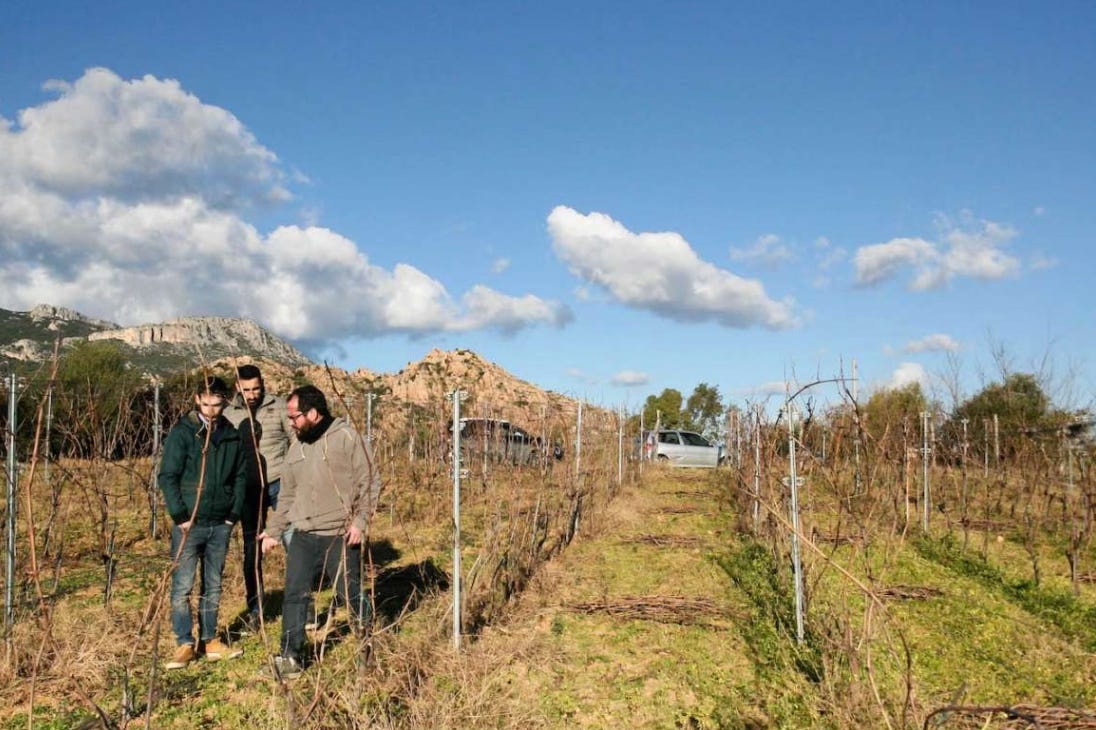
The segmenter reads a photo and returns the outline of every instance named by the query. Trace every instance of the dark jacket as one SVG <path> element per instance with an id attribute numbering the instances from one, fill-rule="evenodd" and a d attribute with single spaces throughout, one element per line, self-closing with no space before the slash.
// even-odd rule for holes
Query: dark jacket
<path id="1" fill-rule="evenodd" d="M 201 501 L 195 514 L 194 509 L 202 468 L 203 452 L 207 439 L 207 428 L 193 410 L 182 418 L 171 430 L 164 444 L 158 480 L 168 512 L 176 525 L 190 520 L 192 515 L 197 523 L 210 524 L 227 521 L 236 523 L 243 512 L 246 478 L 243 443 L 238 432 L 227 419 L 221 416 L 209 440 Z"/>

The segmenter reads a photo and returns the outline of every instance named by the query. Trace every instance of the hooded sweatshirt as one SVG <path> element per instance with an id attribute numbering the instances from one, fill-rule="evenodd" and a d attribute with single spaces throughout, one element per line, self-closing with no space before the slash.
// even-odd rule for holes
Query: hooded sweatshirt
<path id="1" fill-rule="evenodd" d="M 328 416 L 310 432 L 302 434 L 291 444 L 282 465 L 281 484 L 278 507 L 267 523 L 266 534 L 278 540 L 291 523 L 296 530 L 328 536 L 344 535 L 352 524 L 364 532 L 377 503 L 381 487 L 380 475 L 371 450 L 365 443 L 364 437 L 355 431 L 345 419 Z"/>

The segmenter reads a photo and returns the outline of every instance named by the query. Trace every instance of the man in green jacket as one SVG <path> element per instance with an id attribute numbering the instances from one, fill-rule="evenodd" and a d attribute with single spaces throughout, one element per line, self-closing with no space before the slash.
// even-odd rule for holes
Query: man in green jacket
<path id="1" fill-rule="evenodd" d="M 361 586 L 362 545 L 381 489 L 380 473 L 368 444 L 345 419 L 331 416 L 323 392 L 308 384 L 293 391 L 287 399 L 287 412 L 297 436 L 283 462 L 280 501 L 260 539 L 264 554 L 279 545 L 282 534 L 291 524 L 294 531 L 287 550 L 281 653 L 274 658 L 273 668 L 278 679 L 291 679 L 301 673 L 307 615 L 314 582 L 334 579 L 338 594 L 362 626 L 368 622 L 372 611 Z"/>
<path id="2" fill-rule="evenodd" d="M 179 669 L 187 666 L 203 652 L 208 661 L 238 657 L 242 651 L 228 647 L 216 636 L 223 570 L 232 529 L 242 515 L 246 485 L 245 455 L 239 433 L 223 415 L 229 391 L 220 377 L 200 380 L 194 396 L 195 409 L 184 416 L 171 430 L 164 444 L 158 480 L 172 522 L 171 547 L 174 564 L 171 591 L 172 624 L 177 647 L 165 668 Z M 199 642 L 195 646 L 190 601 L 196 570 L 201 567 L 201 587 L 198 606 Z"/>

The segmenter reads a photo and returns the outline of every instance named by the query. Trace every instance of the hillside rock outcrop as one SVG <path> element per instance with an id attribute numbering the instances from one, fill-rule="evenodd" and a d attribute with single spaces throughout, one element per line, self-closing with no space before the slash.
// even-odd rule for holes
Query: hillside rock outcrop
<path id="1" fill-rule="evenodd" d="M 88 341 L 107 340 L 118 340 L 136 348 L 143 348 L 161 345 L 173 345 L 192 346 L 205 349 L 224 350 L 234 349 L 257 353 L 266 358 L 295 366 L 311 365 L 311 361 L 298 350 L 250 320 L 221 317 L 188 317 L 155 324 L 144 324 L 140 326 L 105 330 L 89 334 Z"/>

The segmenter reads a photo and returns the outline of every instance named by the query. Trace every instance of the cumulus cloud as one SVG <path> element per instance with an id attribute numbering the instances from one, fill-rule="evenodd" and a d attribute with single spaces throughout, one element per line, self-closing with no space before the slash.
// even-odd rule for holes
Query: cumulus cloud
<path id="1" fill-rule="evenodd" d="M 903 349 L 904 353 L 915 354 L 927 352 L 957 352 L 960 348 L 960 344 L 948 335 L 944 334 L 932 334 L 918 340 L 912 341 L 906 344 Z"/>
<path id="2" fill-rule="evenodd" d="M 597 379 L 595 376 L 591 375 L 580 369 L 576 368 L 568 368 L 565 372 L 568 377 L 574 380 L 587 384 L 597 384 Z"/>
<path id="3" fill-rule="evenodd" d="M 108 196 L 126 199 L 154 199 L 167 196 L 200 196 L 214 205 L 235 207 L 245 203 L 282 201 L 290 198 L 276 155 L 258 143 L 237 117 L 220 107 L 204 104 L 196 97 L 184 91 L 178 82 L 151 77 L 126 81 L 107 69 L 93 67 L 74 83 L 51 81 L 44 88 L 59 95 L 55 100 L 19 112 L 17 129 L 0 129 L 0 159 L 9 174 L 39 189 L 71 198 Z"/>
<path id="4" fill-rule="evenodd" d="M 827 238 L 823 237 L 816 240 L 815 244 L 816 256 L 818 267 L 821 271 L 826 271 L 836 264 L 847 258 L 847 252 L 843 247 L 837 246 L 833 246 Z"/>
<path id="5" fill-rule="evenodd" d="M 1060 262 L 1057 258 L 1045 255 L 1041 252 L 1037 252 L 1030 260 L 1028 265 L 1031 270 L 1036 271 L 1046 270 L 1054 268 L 1058 266 Z"/>
<path id="6" fill-rule="evenodd" d="M 877 285 L 907 270 L 913 270 L 909 288 L 914 291 L 927 291 L 945 286 L 953 279 L 963 277 L 987 280 L 997 280 L 1018 274 L 1020 260 L 1001 249 L 1019 234 L 1014 228 L 990 221 L 976 220 L 965 211 L 957 222 L 941 215 L 936 219 L 940 234 L 936 242 L 920 238 L 897 238 L 885 243 L 868 245 L 857 249 L 853 261 L 856 283 L 862 286 Z"/>
<path id="7" fill-rule="evenodd" d="M 58 98 L 18 113 L 18 124 L 0 123 L 0 306 L 24 310 L 44 301 L 126 324 L 163 320 L 185 315 L 215 314 L 253 318 L 280 335 L 302 343 L 328 344 L 346 337 L 495 329 L 509 334 L 531 325 L 565 325 L 572 317 L 567 307 L 529 295 L 514 297 L 477 285 L 455 301 L 441 282 L 407 263 L 388 270 L 377 266 L 349 239 L 320 225 L 282 226 L 265 236 L 242 216 L 248 209 L 289 199 L 276 156 L 257 142 L 238 119 L 184 91 L 177 82 L 150 77 L 126 82 L 106 69 L 91 69 L 75 82 L 49 84 Z"/>
<path id="8" fill-rule="evenodd" d="M 924 387 L 927 382 L 927 374 L 923 366 L 917 363 L 907 362 L 899 365 L 893 373 L 888 388 L 895 389 L 905 387 L 912 383 L 917 383 Z"/>
<path id="9" fill-rule="evenodd" d="M 612 385 L 625 386 L 633 386 L 644 385 L 649 382 L 649 376 L 645 373 L 629 370 L 624 370 L 612 376 L 611 381 Z"/>
<path id="10" fill-rule="evenodd" d="M 633 233 L 609 216 L 597 212 L 584 215 L 568 207 L 558 206 L 548 216 L 547 223 L 556 256 L 568 266 L 571 272 L 585 282 L 599 286 L 620 303 L 680 322 L 712 321 L 725 326 L 742 328 L 758 325 L 774 330 L 795 327 L 798 323 L 791 300 L 779 302 L 769 298 L 760 282 L 742 278 L 700 259 L 685 239 L 676 233 Z"/>
<path id="11" fill-rule="evenodd" d="M 467 314 L 454 320 L 445 328 L 456 331 L 464 331 L 482 329 L 494 329 L 511 334 L 534 323 L 562 326 L 573 320 L 570 309 L 560 304 L 546 301 L 532 295 L 517 297 L 508 296 L 481 285 L 477 285 L 461 298 Z"/>
<path id="12" fill-rule="evenodd" d="M 892 277 L 905 268 L 912 266 L 922 267 L 937 256 L 935 245 L 922 239 L 898 238 L 886 243 L 867 246 L 859 248 L 854 257 L 854 264 L 857 283 L 863 285 L 874 285 Z"/>
<path id="13" fill-rule="evenodd" d="M 746 389 L 742 391 L 745 395 L 768 396 L 778 395 L 783 396 L 788 392 L 788 384 L 783 381 L 770 381 Z M 792 393 L 796 389 L 794 383 L 791 387 Z"/>
<path id="14" fill-rule="evenodd" d="M 743 248 L 731 247 L 729 253 L 732 261 L 751 263 L 770 268 L 776 268 L 781 265 L 795 260 L 795 256 L 790 248 L 776 234 L 767 234 L 758 238 L 751 247 Z"/>

